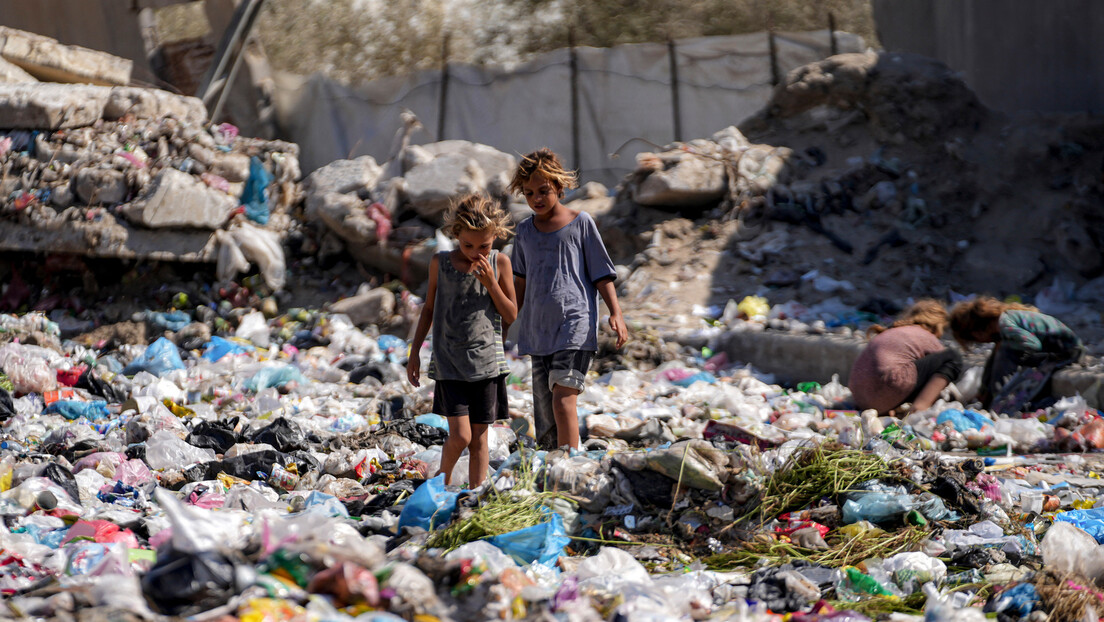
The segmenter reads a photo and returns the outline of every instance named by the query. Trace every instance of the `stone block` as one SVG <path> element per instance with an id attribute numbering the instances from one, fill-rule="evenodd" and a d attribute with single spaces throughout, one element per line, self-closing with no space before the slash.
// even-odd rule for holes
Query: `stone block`
<path id="1" fill-rule="evenodd" d="M 328 193 L 318 203 L 316 213 L 323 223 L 344 240 L 350 248 L 369 246 L 377 244 L 379 240 L 377 223 L 366 214 L 364 201 L 352 195 L 336 193 Z"/>
<path id="2" fill-rule="evenodd" d="M 315 195 L 320 197 L 329 193 L 355 193 L 365 189 L 370 189 L 375 186 L 381 173 L 382 169 L 371 156 L 363 156 L 352 160 L 338 160 L 318 169 L 309 175 L 303 182 L 304 190 L 308 195 Z"/>
<path id="3" fill-rule="evenodd" d="M 44 83 L 29 84 L 0 84 L 0 129 L 33 129 L 52 130 L 88 126 L 101 119 L 111 89 L 87 85 L 71 85 Z"/>
<path id="4" fill-rule="evenodd" d="M 216 229 L 226 222 L 232 210 L 236 208 L 238 202 L 233 197 L 210 187 L 187 174 L 175 169 L 164 169 L 154 177 L 143 196 L 119 210 L 132 223 L 151 228 L 185 228 Z"/>
<path id="5" fill-rule="evenodd" d="M 384 288 L 375 288 L 365 293 L 340 300 L 331 304 L 329 308 L 330 312 L 347 315 L 356 326 L 363 326 L 371 324 L 379 325 L 385 323 L 394 314 L 395 304 L 395 296 L 391 291 Z"/>
<path id="6" fill-rule="evenodd" d="M 16 84 L 21 83 L 35 83 L 39 81 L 24 70 L 0 57 L 0 83 Z"/>
<path id="7" fill-rule="evenodd" d="M 64 45 L 54 39 L 36 34 L 0 26 L 0 57 L 18 66 L 39 80 L 50 82 L 75 83 L 88 83 L 102 85 L 126 85 L 130 83 L 133 65 L 132 61 L 103 52 L 72 45 Z"/>
<path id="8" fill-rule="evenodd" d="M 701 207 L 717 203 L 723 198 L 727 188 L 725 168 L 721 162 L 713 159 L 688 155 L 678 160 L 673 166 L 651 173 L 633 189 L 633 200 L 640 205 L 672 207 Z"/>
<path id="9" fill-rule="evenodd" d="M 405 192 L 407 199 L 419 216 L 434 224 L 438 225 L 442 223 L 444 213 L 454 198 L 471 193 L 483 191 L 486 186 L 486 177 L 477 160 L 460 153 L 455 153 L 436 157 L 433 161 L 414 167 L 405 176 Z"/>
<path id="10" fill-rule="evenodd" d="M 110 89 L 103 115 L 106 120 L 116 120 L 127 114 L 142 119 L 158 120 L 165 117 L 171 117 L 188 124 L 203 125 L 207 120 L 207 110 L 200 99 L 176 94 L 164 90 L 135 87 L 116 87 Z"/>

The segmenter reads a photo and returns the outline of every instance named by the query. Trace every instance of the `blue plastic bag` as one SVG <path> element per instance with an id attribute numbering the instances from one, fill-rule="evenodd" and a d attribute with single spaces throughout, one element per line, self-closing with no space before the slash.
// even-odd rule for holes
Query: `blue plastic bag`
<path id="1" fill-rule="evenodd" d="M 432 426 L 448 432 L 448 423 L 446 417 L 433 413 L 428 413 L 415 417 L 415 423 L 420 423 Z"/>
<path id="2" fill-rule="evenodd" d="M 1085 510 L 1074 510 L 1060 513 L 1055 516 L 1055 521 L 1067 522 L 1081 529 L 1090 535 L 1099 543 L 1104 543 L 1104 508 L 1094 508 Z"/>
<path id="3" fill-rule="evenodd" d="M 216 362 L 227 355 L 233 355 L 245 353 L 251 350 L 239 344 L 217 336 L 213 336 L 209 342 L 205 345 L 205 350 L 202 358 L 210 362 Z"/>
<path id="4" fill-rule="evenodd" d="M 551 518 L 549 522 L 507 533 L 490 537 L 486 540 L 500 549 L 520 564 L 538 563 L 550 566 L 554 564 L 570 540 L 566 535 L 561 516 L 554 512 L 549 512 Z"/>
<path id="5" fill-rule="evenodd" d="M 267 188 L 273 180 L 273 176 L 265 168 L 261 160 L 254 155 L 250 162 L 250 175 L 245 185 L 241 199 L 241 204 L 246 207 L 245 214 L 247 218 L 261 225 L 266 225 L 269 219 L 270 211 Z"/>
<path id="6" fill-rule="evenodd" d="M 166 338 L 161 337 L 147 347 L 145 351 L 124 368 L 123 374 L 129 376 L 145 371 L 159 377 L 171 371 L 185 368 L 184 364 L 175 345 Z"/>
<path id="7" fill-rule="evenodd" d="M 1034 610 L 1042 606 L 1041 599 L 1034 585 L 1026 582 L 1016 585 L 1000 594 L 996 604 L 996 612 L 1014 612 L 1016 617 L 1023 618 L 1027 616 Z"/>
<path id="8" fill-rule="evenodd" d="M 247 390 L 258 391 L 271 387 L 279 387 L 293 381 L 301 383 L 308 382 L 298 369 L 291 365 L 283 364 L 263 368 L 243 384 Z"/>
<path id="9" fill-rule="evenodd" d="M 436 528 L 446 525 L 451 519 L 457 505 L 458 493 L 448 492 L 445 488 L 443 473 L 423 483 L 418 487 L 404 506 L 398 522 L 399 530 L 407 526 L 414 526 L 426 529 Z"/>
<path id="10" fill-rule="evenodd" d="M 347 518 L 349 516 L 347 508 L 337 497 L 317 491 L 312 491 L 304 498 L 303 514 L 315 515 L 333 517 L 343 517 Z"/>
<path id="11" fill-rule="evenodd" d="M 74 400 L 58 400 L 46 407 L 43 414 L 58 414 L 69 420 L 74 420 L 82 417 L 90 421 L 109 417 L 109 412 L 105 401 L 94 401 L 86 402 Z"/>
<path id="12" fill-rule="evenodd" d="M 681 387 L 688 387 L 696 382 L 703 381 L 712 384 L 716 383 L 716 377 L 711 373 L 703 371 L 700 371 L 687 377 L 671 382 L 675 385 Z"/>
<path id="13" fill-rule="evenodd" d="M 880 492 L 870 492 L 847 500 L 843 506 L 842 520 L 843 524 L 850 524 L 864 520 L 877 524 L 895 520 L 916 507 L 916 501 L 907 494 L 899 494 Z"/>
<path id="14" fill-rule="evenodd" d="M 147 311 L 145 315 L 148 322 L 159 329 L 174 332 L 178 331 L 189 325 L 192 321 L 191 317 L 186 312 L 179 310 L 169 312 Z"/>
<path id="15" fill-rule="evenodd" d="M 987 426 L 995 426 L 995 423 L 987 417 L 973 410 L 968 410 L 948 409 L 940 413 L 936 421 L 937 426 L 950 421 L 957 431 L 962 432 L 973 430 L 979 430 Z"/>

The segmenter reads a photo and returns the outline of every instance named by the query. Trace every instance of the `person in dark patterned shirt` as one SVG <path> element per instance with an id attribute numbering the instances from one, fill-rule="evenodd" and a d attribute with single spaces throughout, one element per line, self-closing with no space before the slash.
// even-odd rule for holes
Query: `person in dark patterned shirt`
<path id="1" fill-rule="evenodd" d="M 1039 406 L 1049 395 L 1049 380 L 1055 370 L 1079 360 L 1084 351 L 1081 339 L 1067 326 L 1056 318 L 1042 313 L 1033 307 L 1017 303 L 1005 303 L 990 297 L 981 297 L 957 304 L 951 313 L 951 326 L 956 339 L 964 345 L 971 343 L 995 343 L 993 351 L 986 363 L 980 397 L 983 406 L 1002 412 L 1021 411 L 1031 406 Z"/>

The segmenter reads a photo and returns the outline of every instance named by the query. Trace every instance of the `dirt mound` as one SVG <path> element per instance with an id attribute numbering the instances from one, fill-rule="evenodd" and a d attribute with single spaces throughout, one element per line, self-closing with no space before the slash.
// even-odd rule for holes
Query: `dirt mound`
<path id="1" fill-rule="evenodd" d="M 631 250 L 630 273 L 624 283 L 626 301 L 655 322 L 681 322 L 697 305 L 699 313 L 753 293 L 765 296 L 774 304 L 795 300 L 806 306 L 825 304 L 826 316 L 843 317 L 857 309 L 891 311 L 913 297 L 932 296 L 949 301 L 969 292 L 1019 297 L 1045 306 L 1092 341 L 1104 334 L 1098 304 L 1104 300 L 1104 220 L 1094 208 L 1104 196 L 1100 162 L 1104 159 L 1104 120 L 1081 115 L 1012 117 L 985 109 L 961 78 L 937 61 L 914 55 L 866 53 L 836 56 L 793 71 L 762 112 L 738 128 L 720 131 L 710 139 L 670 145 L 658 154 L 645 154 L 614 205 L 600 221 L 619 249 Z M 634 203 L 656 174 L 667 177 L 664 188 L 682 188 L 695 180 L 689 158 L 724 162 L 729 191 L 711 205 Z M 747 163 L 750 154 L 756 162 L 784 158 L 785 166 L 756 172 Z M 692 226 L 673 229 L 661 225 L 673 212 L 692 220 Z M 753 181 L 770 180 L 768 187 L 735 179 L 750 173 Z"/>
<path id="2" fill-rule="evenodd" d="M 882 54 L 868 52 L 838 55 L 794 70 L 776 90 L 770 102 L 758 116 L 743 125 L 746 131 L 769 128 L 776 121 L 801 117 L 807 121 L 831 124 L 857 114 L 864 115 L 873 130 L 885 140 L 901 144 L 905 140 L 935 140 L 954 128 L 974 127 L 989 115 L 976 96 L 957 74 L 936 60 L 913 54 Z"/>

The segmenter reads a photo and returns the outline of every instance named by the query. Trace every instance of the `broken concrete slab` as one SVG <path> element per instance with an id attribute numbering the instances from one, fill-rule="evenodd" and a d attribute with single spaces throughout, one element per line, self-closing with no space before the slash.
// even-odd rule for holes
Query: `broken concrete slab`
<path id="1" fill-rule="evenodd" d="M 186 173 L 173 169 L 163 169 L 151 182 L 145 194 L 133 202 L 120 208 L 120 212 L 133 223 L 152 228 L 183 227 L 187 228 L 216 229 L 225 223 L 237 205 L 236 199 L 201 182 Z"/>
<path id="2" fill-rule="evenodd" d="M 321 220 L 333 231 L 351 246 L 370 246 L 379 243 L 379 224 L 367 215 L 363 201 L 352 195 L 335 193 L 328 193 L 317 203 L 317 213 Z"/>
<path id="3" fill-rule="evenodd" d="M 39 81 L 24 70 L 0 57 L 0 83 L 18 84 L 19 83 L 35 83 Z"/>
<path id="4" fill-rule="evenodd" d="M 211 233 L 206 231 L 153 230 L 131 227 L 107 217 L 101 222 L 86 222 L 59 218 L 47 224 L 36 225 L 5 221 L 0 228 L 0 251 L 31 252 L 70 253 L 76 255 L 125 259 L 142 259 L 184 262 L 213 262 L 216 258 L 216 250 Z"/>
<path id="5" fill-rule="evenodd" d="M 304 180 L 303 185 L 306 193 L 320 198 L 329 193 L 354 193 L 373 188 L 379 179 L 382 169 L 371 156 L 363 156 L 350 160 L 338 160 L 316 170 Z"/>
<path id="6" fill-rule="evenodd" d="M 419 216 L 435 224 L 441 224 L 445 212 L 454 198 L 468 194 L 484 191 L 487 179 L 477 160 L 460 153 L 441 155 L 430 162 L 416 166 L 405 175 L 405 192 L 407 199 Z"/>
<path id="7" fill-rule="evenodd" d="M 201 125 L 207 122 L 207 111 L 202 101 L 197 98 L 175 94 L 167 91 L 137 87 L 115 87 L 110 89 L 103 113 L 105 120 L 116 120 L 128 114 L 141 119 L 157 120 L 167 117 L 171 117 L 185 123 Z"/>
<path id="8" fill-rule="evenodd" d="M 517 164 L 517 160 L 511 155 L 488 145 L 464 140 L 445 140 L 421 146 L 426 153 L 430 154 L 436 158 L 444 155 L 457 154 L 466 156 L 476 161 L 482 170 L 487 181 L 486 190 L 493 195 L 506 194 L 510 179 Z"/>
<path id="9" fill-rule="evenodd" d="M 633 198 L 636 203 L 650 206 L 699 207 L 717 203 L 723 198 L 727 189 L 725 166 L 721 161 L 691 154 L 684 154 L 672 165 L 666 161 L 663 170 L 657 170 L 649 175 L 633 189 Z"/>
<path id="10" fill-rule="evenodd" d="M 206 110 L 200 100 L 153 89 L 134 87 L 112 87 L 47 83 L 0 84 L 0 128 L 54 130 L 88 126 L 101 119 L 116 120 L 127 114 L 140 119 L 159 120 L 166 117 L 173 117 L 185 123 L 200 124 L 206 122 Z"/>
<path id="11" fill-rule="evenodd" d="M 51 38 L 15 29 L 0 26 L 0 57 L 17 66 L 41 81 L 68 83 L 88 83 L 108 86 L 129 84 L 134 62 L 107 53 L 72 45 L 65 45 Z"/>
<path id="12" fill-rule="evenodd" d="M 340 300 L 331 304 L 329 308 L 330 312 L 346 315 L 355 326 L 364 326 L 370 324 L 383 325 L 394 314 L 395 302 L 395 295 L 390 290 L 383 288 L 375 288 L 365 293 Z"/>
<path id="13" fill-rule="evenodd" d="M 33 129 L 54 130 L 87 126 L 102 118 L 110 89 L 88 85 L 38 84 L 0 84 L 0 129 Z"/>

